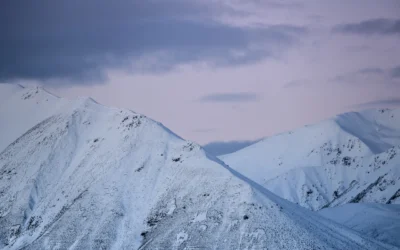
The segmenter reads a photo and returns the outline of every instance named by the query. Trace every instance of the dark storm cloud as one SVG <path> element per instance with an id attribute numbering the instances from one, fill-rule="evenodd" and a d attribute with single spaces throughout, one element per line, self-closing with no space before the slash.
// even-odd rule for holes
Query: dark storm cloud
<path id="1" fill-rule="evenodd" d="M 400 78 L 400 66 L 399 66 L 397 67 L 396 67 L 390 70 L 390 76 L 393 78 Z"/>
<path id="2" fill-rule="evenodd" d="M 0 3 L 0 80 L 10 80 L 19 78 L 44 80 L 53 78 L 84 79 L 99 79 L 104 68 L 121 67 L 135 71 L 160 71 L 171 70 L 176 64 L 204 60 L 217 66 L 226 66 L 254 62 L 273 55 L 277 48 L 287 48 L 297 41 L 297 37 L 306 32 L 306 28 L 284 25 L 277 25 L 258 29 L 234 27 L 210 21 L 212 16 L 223 13 L 234 15 L 246 15 L 225 6 L 204 4 L 209 1 L 160 0 L 138 1 L 119 0 L 115 1 L 101 0 L 82 1 L 74 0 L 64 1 L 42 0 L 35 1 L 5 0 Z M 131 69 L 128 65 L 147 55 L 161 52 L 167 55 L 151 64 Z M 232 52 L 240 52 L 239 56 Z"/>
<path id="3" fill-rule="evenodd" d="M 255 93 L 215 93 L 217 94 L 212 94 L 204 96 L 198 101 L 203 102 L 226 103 L 247 102 L 255 102 L 259 100 L 259 96 Z"/>
<path id="4" fill-rule="evenodd" d="M 335 27 L 333 30 L 340 33 L 368 35 L 376 34 L 381 35 L 400 35 L 400 19 L 395 20 L 391 19 L 379 18 L 381 19 L 375 19 L 367 20 L 357 23 L 342 24 Z"/>
<path id="5" fill-rule="evenodd" d="M 204 149 L 210 153 L 216 156 L 218 156 L 235 152 L 241 149 L 251 145 L 259 141 L 257 140 L 255 141 L 231 141 L 223 142 L 225 141 L 217 142 L 212 142 L 207 144 L 203 146 Z"/>

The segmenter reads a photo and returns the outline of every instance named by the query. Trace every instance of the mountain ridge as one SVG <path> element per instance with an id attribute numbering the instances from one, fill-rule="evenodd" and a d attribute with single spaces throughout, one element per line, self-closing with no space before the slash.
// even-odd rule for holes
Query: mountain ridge
<path id="1" fill-rule="evenodd" d="M 235 169 L 282 197 L 312 210 L 316 210 L 329 206 L 334 206 L 348 202 L 367 200 L 370 190 L 376 197 L 369 200 L 375 202 L 388 202 L 400 188 L 399 158 L 400 132 L 400 109 L 371 109 L 360 112 L 354 112 L 346 113 L 310 126 L 306 126 L 293 131 L 266 138 L 259 142 L 232 154 L 221 156 L 221 159 Z M 398 203 L 398 198 L 390 201 Z M 353 191 L 345 195 L 349 190 Z"/>

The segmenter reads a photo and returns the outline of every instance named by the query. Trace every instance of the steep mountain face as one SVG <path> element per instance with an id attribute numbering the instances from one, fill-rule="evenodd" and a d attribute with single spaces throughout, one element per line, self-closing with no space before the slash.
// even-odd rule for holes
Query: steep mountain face
<path id="1" fill-rule="evenodd" d="M 393 204 L 400 203 L 400 110 L 369 110 L 358 113 L 347 113 L 317 124 L 268 138 L 232 154 L 219 157 L 231 167 L 247 176 L 279 196 L 313 210 L 356 202 L 373 202 Z"/>
<path id="2" fill-rule="evenodd" d="M 89 99 L 67 100 L 55 97 L 41 89 L 17 89 L 7 86 L 0 86 L 0 93 L 7 93 L 1 104 L 0 133 L 3 148 L 0 154 L 0 249 L 188 249 L 193 248 L 218 249 L 332 249 L 395 249 L 388 245 L 364 238 L 355 232 L 278 197 L 206 153 L 198 145 L 183 140 L 160 124 L 131 111 L 104 107 Z M 12 126 L 18 121 L 22 123 Z"/>

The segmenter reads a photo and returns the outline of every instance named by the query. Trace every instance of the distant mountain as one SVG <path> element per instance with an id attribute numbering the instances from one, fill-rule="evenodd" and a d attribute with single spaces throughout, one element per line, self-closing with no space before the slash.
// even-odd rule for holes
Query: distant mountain
<path id="1" fill-rule="evenodd" d="M 232 153 L 237 151 L 250 145 L 255 143 L 257 141 L 218 141 L 214 142 L 211 142 L 202 146 L 208 152 L 216 156 Z"/>
<path id="2" fill-rule="evenodd" d="M 128 110 L 105 107 L 87 98 L 68 100 L 56 97 L 40 88 L 30 89 L 7 85 L 0 86 L 0 249 L 235 249 L 395 249 L 389 245 L 361 236 L 356 232 L 282 199 L 240 174 L 206 152 L 194 143 L 183 140 L 162 125 L 144 116 Z"/>
<path id="3" fill-rule="evenodd" d="M 380 109 L 346 113 L 320 123 L 264 139 L 232 154 L 219 157 L 231 167 L 278 195 L 312 210 L 318 210 L 325 207 L 332 207 L 342 204 L 364 202 L 372 202 L 394 204 L 400 204 L 400 110 Z"/>

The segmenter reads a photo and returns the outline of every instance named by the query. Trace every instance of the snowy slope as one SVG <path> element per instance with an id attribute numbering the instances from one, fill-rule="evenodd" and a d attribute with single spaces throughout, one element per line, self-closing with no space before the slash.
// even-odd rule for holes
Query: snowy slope
<path id="1" fill-rule="evenodd" d="M 69 101 L 57 97 L 40 88 L 27 89 L 19 85 L 9 84 L 0 84 L 0 145 L 0 153 L 7 146 L 29 129 L 46 118 L 52 115 L 65 105 Z"/>
<path id="2" fill-rule="evenodd" d="M 268 138 L 232 154 L 219 157 L 227 164 L 282 197 L 305 207 L 316 210 L 326 206 L 334 206 L 350 202 L 366 202 L 399 203 L 400 187 L 400 159 L 399 155 L 400 135 L 400 110 L 386 110 L 369 110 L 358 113 L 354 112 L 341 115 L 329 120 L 293 131 Z"/>
<path id="3" fill-rule="evenodd" d="M 115 109 L 102 106 L 89 99 L 68 100 L 55 98 L 51 108 L 44 105 L 49 94 L 43 90 L 18 89 L 9 100 L 2 103 L 1 127 L 13 130 L 8 139 L 17 138 L 0 153 L 0 249 L 11 249 L 187 249 L 191 247 L 210 249 L 343 249 L 391 249 L 395 248 L 360 235 L 353 231 L 278 197 L 207 154 L 198 145 L 183 140 L 157 122 L 128 110 Z M 26 127 L 32 126 L 17 136 L 24 126 L 13 127 L 7 122 L 19 120 L 8 120 L 10 114 L 25 118 Z M 29 105 L 22 103 L 30 101 L 21 97 L 33 91 L 35 101 Z M 1 131 L 1 137 L 6 136 L 8 131 Z M 35 115 L 28 114 L 35 109 Z"/>
<path id="4" fill-rule="evenodd" d="M 323 209 L 317 213 L 327 218 L 349 227 L 371 238 L 378 239 L 389 244 L 400 247 L 400 205 L 375 204 L 369 203 L 365 203 L 361 204 L 347 204 L 339 207 Z"/>
<path id="5" fill-rule="evenodd" d="M 395 204 L 400 202 L 399 195 L 400 197 L 400 147 L 394 147 L 383 153 L 373 156 L 346 158 L 348 161 L 316 167 L 304 167 L 291 170 L 277 177 L 263 183 L 264 186 L 274 193 L 291 201 L 313 210 L 317 210 L 324 207 L 332 207 L 347 203 L 362 202 L 369 202 Z"/>

